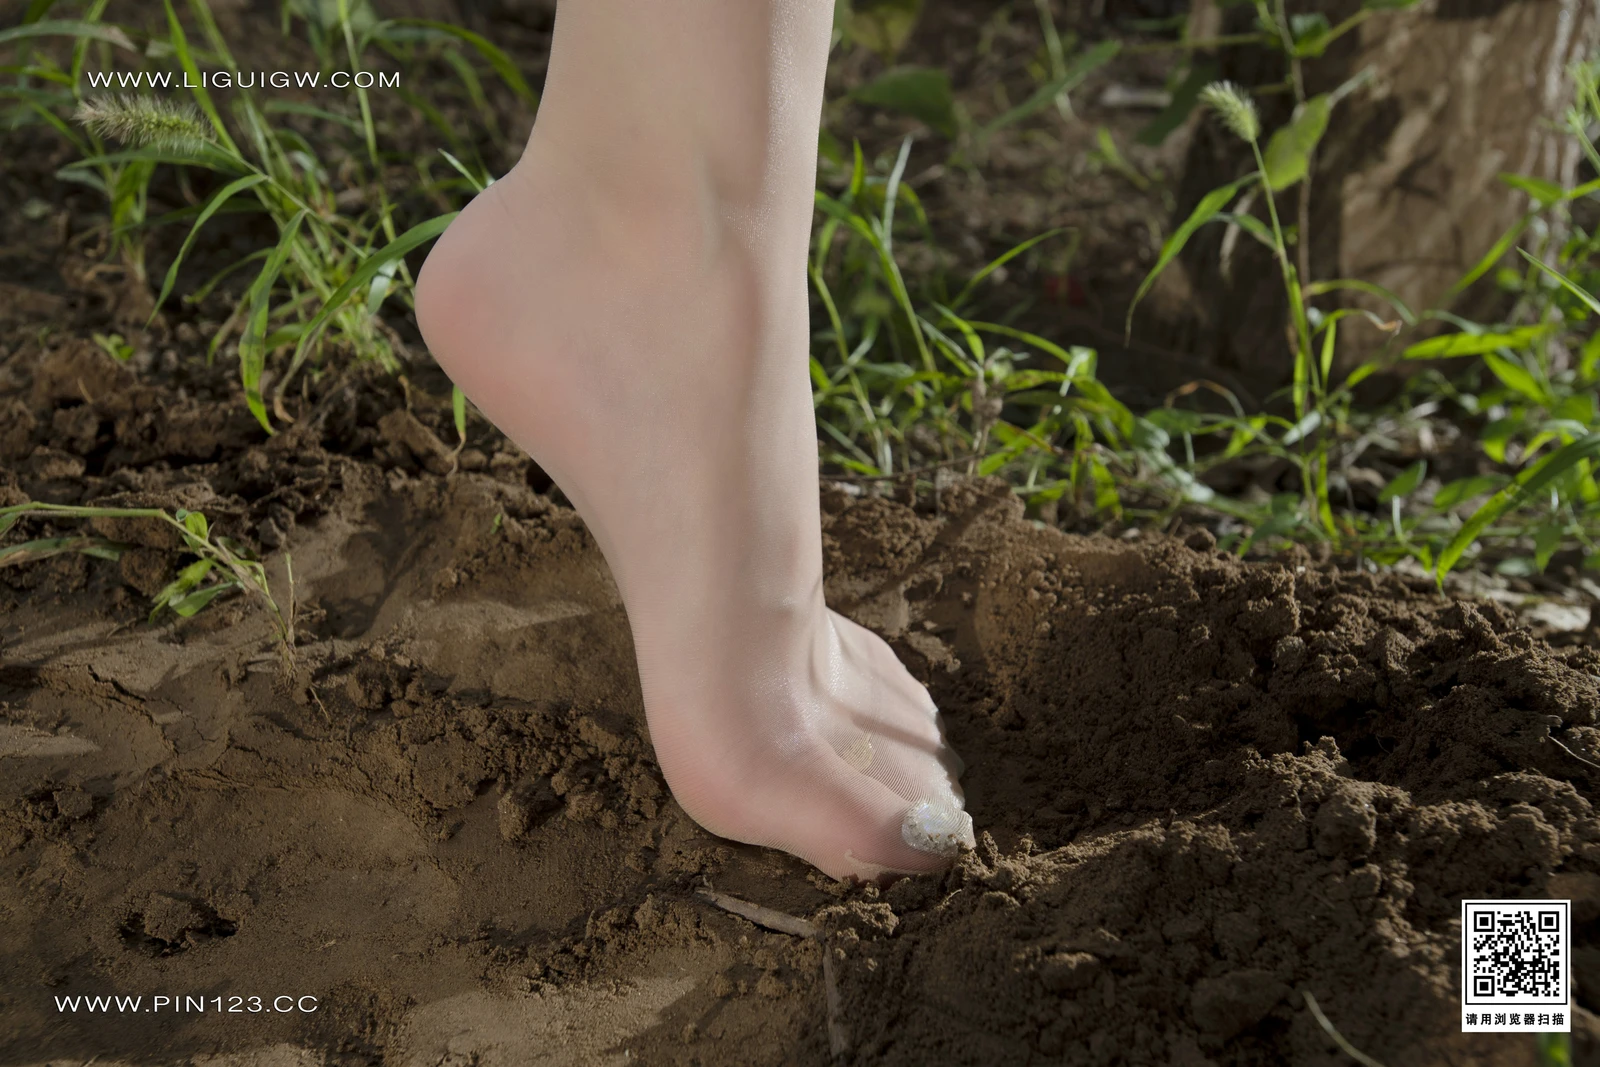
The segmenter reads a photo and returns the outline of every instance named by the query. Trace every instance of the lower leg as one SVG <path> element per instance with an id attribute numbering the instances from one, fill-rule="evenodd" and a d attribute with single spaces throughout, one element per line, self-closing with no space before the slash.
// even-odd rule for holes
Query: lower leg
<path id="1" fill-rule="evenodd" d="M 817 137 L 832 19 L 830 0 L 561 0 L 535 138 L 546 138 L 587 165 L 586 178 L 616 205 L 665 206 L 694 202 L 716 213 L 721 226 L 763 241 L 780 235 L 761 224 L 780 223 L 783 237 L 804 242 L 810 226 Z"/>
<path id="2" fill-rule="evenodd" d="M 807 258 L 818 120 L 832 9 L 825 0 L 561 0 L 541 114 L 519 165 L 469 207 L 438 243 L 419 278 L 418 321 L 436 358 L 491 420 L 541 462 L 577 506 L 611 565 L 630 618 L 652 739 L 668 782 L 686 812 L 717 834 L 792 851 L 837 876 L 936 868 L 970 833 L 932 702 L 879 638 L 829 611 L 823 602 L 815 434 L 807 369 Z"/>

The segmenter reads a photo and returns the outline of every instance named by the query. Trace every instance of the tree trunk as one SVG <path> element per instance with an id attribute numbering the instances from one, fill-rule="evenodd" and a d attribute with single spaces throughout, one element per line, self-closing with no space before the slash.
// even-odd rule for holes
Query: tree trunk
<path id="1" fill-rule="evenodd" d="M 1503 171 L 1569 184 L 1582 157 L 1576 141 L 1559 123 L 1571 99 L 1568 65 L 1592 54 L 1600 24 L 1596 0 L 1426 0 L 1411 11 L 1377 13 L 1304 68 L 1307 95 L 1327 92 L 1369 67 L 1373 77 L 1337 106 L 1316 155 L 1311 186 L 1309 259 L 1313 280 L 1356 279 L 1387 287 L 1416 312 L 1443 305 L 1468 318 L 1495 316 L 1499 297 L 1491 284 L 1479 283 L 1451 302 L 1449 292 L 1529 206 L 1527 197 L 1498 180 Z M 1278 271 L 1267 251 L 1243 235 L 1223 265 L 1225 230 L 1211 225 L 1183 258 L 1208 320 L 1209 360 L 1262 384 L 1286 381 L 1292 366 L 1285 326 L 1287 305 Z M 1207 117 L 1191 142 L 1177 216 L 1181 220 L 1208 190 L 1253 169 L 1247 147 Z M 1248 86 L 1265 86 L 1284 79 L 1284 58 L 1261 47 L 1227 49 L 1219 57 L 1222 76 Z M 1371 354 L 1384 335 L 1359 316 L 1340 322 L 1339 362 L 1346 371 Z M 1341 293 L 1316 300 L 1323 311 L 1354 304 L 1393 320 L 1393 310 L 1374 298 Z M 1268 132 L 1289 117 L 1292 101 L 1285 95 L 1258 94 Z M 1296 186 L 1277 195 L 1278 211 L 1286 226 L 1298 222 L 1300 189 Z M 1247 5 L 1228 12 L 1222 32 L 1247 32 L 1253 13 Z M 1335 24 L 1358 8 L 1351 0 L 1315 5 Z"/>

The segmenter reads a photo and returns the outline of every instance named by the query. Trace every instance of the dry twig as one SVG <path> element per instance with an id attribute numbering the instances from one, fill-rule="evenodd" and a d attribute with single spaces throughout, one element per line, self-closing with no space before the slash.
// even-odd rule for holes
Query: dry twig
<path id="1" fill-rule="evenodd" d="M 1322 1028 L 1343 1051 L 1365 1067 L 1385 1067 L 1381 1062 L 1355 1048 L 1334 1026 L 1320 1008 L 1310 991 L 1302 989 L 1301 993 L 1307 1007 Z"/>
<path id="2" fill-rule="evenodd" d="M 841 1019 L 842 1010 L 841 1001 L 832 958 L 827 945 L 823 944 L 823 969 L 826 994 L 829 1045 L 831 1054 L 836 1061 L 842 1060 L 848 1049 L 847 1032 Z"/>
<path id="3" fill-rule="evenodd" d="M 1574 759 L 1592 768 L 1600 769 L 1600 764 L 1593 761 L 1580 755 L 1567 746 L 1558 739 L 1552 735 L 1548 735 L 1544 739 L 1550 741 L 1565 752 Z"/>
<path id="4" fill-rule="evenodd" d="M 836 1061 L 842 1059 L 848 1049 L 847 1033 L 841 1019 L 842 1004 L 832 957 L 819 927 L 807 920 L 707 888 L 700 888 L 696 894 L 715 906 L 765 928 L 778 932 L 815 939 L 819 942 L 822 952 L 827 1018 L 827 1028 L 831 1055 Z"/>
<path id="5" fill-rule="evenodd" d="M 756 924 L 778 932 L 805 937 L 818 937 L 820 932 L 815 925 L 806 920 L 707 888 L 700 888 L 697 894 L 725 911 L 738 915 Z"/>

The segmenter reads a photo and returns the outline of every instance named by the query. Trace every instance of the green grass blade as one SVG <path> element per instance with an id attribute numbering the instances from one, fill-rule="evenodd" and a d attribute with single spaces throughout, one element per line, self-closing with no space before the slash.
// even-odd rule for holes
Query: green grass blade
<path id="1" fill-rule="evenodd" d="M 183 524 L 186 530 L 200 538 L 205 539 L 209 533 L 209 526 L 208 521 L 202 512 L 180 509 L 175 515 L 175 519 Z"/>
<path id="2" fill-rule="evenodd" d="M 31 0 L 21 20 L 23 24 L 36 22 L 44 18 L 55 4 L 57 0 Z"/>
<path id="3" fill-rule="evenodd" d="M 1336 344 L 1337 326 L 1337 319 L 1326 322 L 1325 330 L 1320 355 L 1320 369 L 1323 383 L 1327 383 L 1330 379 Z"/>
<path id="4" fill-rule="evenodd" d="M 1535 326 L 1521 327 L 1509 331 L 1474 334 L 1465 332 L 1442 335 L 1409 346 L 1401 352 L 1404 359 L 1429 359 L 1471 356 L 1494 352 L 1502 348 L 1520 348 L 1551 332 L 1553 324 L 1543 324 Z"/>
<path id="5" fill-rule="evenodd" d="M 1534 177 L 1502 172 L 1497 176 L 1500 181 L 1509 186 L 1525 193 L 1534 200 L 1539 211 L 1568 199 L 1568 195 L 1559 184 Z"/>
<path id="6" fill-rule="evenodd" d="M 506 53 L 482 36 L 464 28 L 445 22 L 426 19 L 402 18 L 378 23 L 368 33 L 368 37 L 378 35 L 382 27 L 393 25 L 406 25 L 429 29 L 443 35 L 459 39 L 476 50 L 506 85 L 531 108 L 538 108 L 539 97 L 524 80 L 514 63 Z"/>
<path id="7" fill-rule="evenodd" d="M 239 155 L 237 146 L 231 137 L 204 84 L 183 29 L 170 0 L 163 0 L 169 29 L 169 40 L 174 52 L 187 76 L 185 80 L 197 104 L 209 120 L 223 145 L 235 155 Z"/>
<path id="8" fill-rule="evenodd" d="M 58 131 L 77 151 L 80 156 L 89 156 L 95 151 L 90 147 L 89 142 L 63 120 L 36 101 L 27 101 L 26 108 L 39 117 L 39 119 Z M 56 172 L 60 178 L 64 173 L 71 173 L 65 165 Z M 67 178 L 64 180 L 79 180 L 72 178 Z"/>
<path id="9" fill-rule="evenodd" d="M 954 139 L 959 131 L 953 107 L 953 99 L 948 72 L 940 67 L 902 66 L 887 71 L 849 95 L 860 102 L 893 110 L 920 120 L 948 138 Z"/>
<path id="10" fill-rule="evenodd" d="M 171 601 L 182 598 L 195 588 L 216 565 L 216 560 L 208 557 L 196 561 L 183 568 L 176 577 L 153 598 L 157 611 Z"/>
<path id="11" fill-rule="evenodd" d="M 303 363 L 311 346 L 334 313 L 340 309 L 353 293 L 370 282 L 386 264 L 402 257 L 417 247 L 439 235 L 455 218 L 459 212 L 450 212 L 419 223 L 365 259 L 349 278 L 332 293 L 309 323 L 297 347 L 289 367 L 276 389 L 276 394 L 280 396 L 291 377 Z"/>
<path id="12" fill-rule="evenodd" d="M 52 90 L 13 86 L 2 86 L 0 90 L 0 98 L 29 102 L 45 107 L 66 107 L 72 105 L 76 99 L 69 89 Z M 64 85 L 70 85 L 70 81 L 65 74 L 36 67 L 22 67 L 14 65 L 2 65 L 0 69 L 0 74 L 14 74 L 23 77 L 34 77 Z"/>
<path id="13" fill-rule="evenodd" d="M 1563 446 L 1517 476 L 1512 482 L 1496 493 L 1473 514 L 1440 553 L 1437 563 L 1436 579 L 1441 585 L 1446 574 L 1488 526 L 1541 491 L 1580 462 L 1600 457 L 1600 431 Z"/>
<path id="14" fill-rule="evenodd" d="M 987 362 L 987 358 L 982 340 L 972 325 L 945 305 L 935 302 L 934 307 L 962 333 L 967 342 L 977 367 L 981 370 L 982 366 Z"/>
<path id="15" fill-rule="evenodd" d="M 272 250 L 264 248 L 256 251 L 224 267 L 205 282 L 192 293 L 187 294 L 181 298 L 184 303 L 192 306 L 203 300 L 223 281 L 237 271 L 260 259 L 264 259 Z M 208 352 L 208 360 L 214 353 L 214 349 Z"/>
<path id="16" fill-rule="evenodd" d="M 1117 431 L 1125 438 L 1131 437 L 1135 428 L 1135 418 L 1130 410 L 1113 396 L 1094 376 L 1094 351 L 1077 347 L 1070 352 L 1036 334 L 998 323 L 972 321 L 968 324 L 975 330 L 993 332 L 1032 344 L 1061 361 L 1064 365 L 1072 385 L 1087 399 L 1100 407 Z"/>
<path id="17" fill-rule="evenodd" d="M 919 326 L 920 319 L 915 310 L 898 264 L 880 232 L 881 224 L 857 214 L 850 214 L 846 221 L 876 252 L 883 275 L 894 301 L 904 315 L 924 367 L 928 370 L 934 370 L 933 358 L 927 346 L 923 331 Z M 822 204 L 824 199 L 819 193 L 818 204 Z M 888 204 L 892 205 L 892 198 L 888 198 Z M 892 341 L 896 335 L 890 334 Z"/>
<path id="18" fill-rule="evenodd" d="M 1484 493 L 1494 492 L 1503 487 L 1510 479 L 1500 473 L 1472 476 L 1455 480 L 1442 486 L 1435 494 L 1431 506 L 1438 511 L 1446 511 L 1466 500 Z"/>
<path id="19" fill-rule="evenodd" d="M 1190 70 L 1173 93 L 1169 104 L 1138 132 L 1136 139 L 1138 143 L 1152 147 L 1158 146 L 1189 117 L 1198 101 L 1201 88 L 1218 78 L 1218 68 L 1213 61 L 1192 58 Z"/>
<path id="20" fill-rule="evenodd" d="M 919 314 L 918 321 L 921 327 L 934 342 L 935 348 L 946 356 L 958 370 L 961 377 L 968 380 L 975 378 L 981 373 L 981 368 L 977 363 L 971 362 L 958 344 L 941 330 Z M 935 370 L 922 371 L 928 381 L 942 380 L 942 372 Z"/>
<path id="21" fill-rule="evenodd" d="M 173 602 L 166 604 L 179 617 L 191 617 L 220 595 L 242 589 L 242 583 L 236 579 L 228 579 L 195 591 Z"/>
<path id="22" fill-rule="evenodd" d="M 833 330 L 841 362 L 847 362 L 849 358 L 846 342 L 844 326 L 830 289 L 823 278 L 818 266 L 812 265 L 808 272 L 823 304 Z"/>
<path id="23" fill-rule="evenodd" d="M 106 517 L 151 518 L 171 522 L 171 518 L 160 508 L 109 508 L 86 506 L 53 504 L 40 501 L 31 501 L 27 503 L 0 508 L 0 516 L 11 516 L 23 513 L 36 513 L 46 517 L 62 516 L 77 517 Z"/>
<path id="24" fill-rule="evenodd" d="M 1293 185 L 1306 176 L 1311 155 L 1326 130 L 1332 105 L 1328 94 L 1321 94 L 1306 101 L 1296 118 L 1273 134 L 1263 156 L 1267 181 L 1272 191 L 1280 191 Z"/>
<path id="25" fill-rule="evenodd" d="M 1062 93 L 1076 87 L 1094 71 L 1116 56 L 1121 49 L 1121 43 L 1115 40 L 1108 40 L 1075 57 L 1062 75 L 1043 85 L 1024 102 L 999 116 L 978 130 L 977 137 L 981 143 L 1000 129 L 1027 117 L 1053 101 Z"/>
<path id="26" fill-rule="evenodd" d="M 1237 226 L 1265 247 L 1276 257 L 1277 251 L 1276 241 L 1268 224 L 1252 215 L 1218 211 L 1214 216 L 1214 220 Z"/>
<path id="27" fill-rule="evenodd" d="M 813 269 L 819 270 L 825 265 L 832 247 L 832 243 L 841 224 L 840 220 L 835 217 L 829 217 L 823 224 L 818 233 L 816 244 L 816 252 L 812 262 Z"/>
<path id="28" fill-rule="evenodd" d="M 56 36 L 103 41 L 128 51 L 139 51 L 125 32 L 116 26 L 81 20 L 41 20 L 0 31 L 0 46 L 27 39 Z"/>
<path id="29" fill-rule="evenodd" d="M 1204 196 L 1184 222 L 1164 243 L 1156 263 L 1141 283 L 1128 309 L 1125 325 L 1125 339 L 1131 338 L 1132 319 L 1136 307 L 1153 285 L 1160 274 L 1183 249 L 1194 232 L 1211 219 L 1236 195 L 1240 188 L 1259 177 L 1257 172 L 1246 177 L 1212 190 Z"/>
<path id="30" fill-rule="evenodd" d="M 485 94 L 478 74 L 466 57 L 457 49 L 449 49 L 440 57 L 456 72 L 458 80 L 467 93 L 469 101 L 476 112 L 492 122 L 493 111 Z"/>
<path id="31" fill-rule="evenodd" d="M 172 210 L 153 217 L 148 217 L 133 225 L 129 229 L 157 229 L 183 222 L 191 224 L 205 206 L 204 201 Z M 262 214 L 266 209 L 258 202 L 239 203 L 235 202 L 219 207 L 217 214 L 223 215 L 246 214 Z"/>
<path id="32" fill-rule="evenodd" d="M 235 68 L 239 65 L 229 49 L 226 40 L 214 18 L 208 0 L 189 0 L 189 7 L 201 31 L 202 35 L 214 51 L 216 60 L 226 67 Z"/>
<path id="33" fill-rule="evenodd" d="M 301 102 L 284 100 L 271 100 L 262 105 L 261 109 L 264 114 L 297 114 L 330 122 L 355 132 L 361 133 L 360 123 L 346 116 Z"/>
<path id="34" fill-rule="evenodd" d="M 181 166 L 195 166 L 207 169 L 239 171 L 248 168 L 242 161 L 226 152 L 199 147 L 193 153 L 171 148 L 142 147 L 97 154 L 90 154 L 62 166 L 58 173 L 79 169 L 134 162 L 165 163 Z"/>
<path id="35" fill-rule="evenodd" d="M 1496 264 L 1514 244 L 1536 215 L 1536 212 L 1528 212 L 1506 230 L 1486 254 L 1460 279 L 1453 285 L 1448 294 L 1452 297 L 1465 290 Z"/>
<path id="36" fill-rule="evenodd" d="M 459 442 L 464 446 L 466 442 L 467 432 L 466 407 L 466 396 L 457 385 L 452 384 L 452 412 L 454 424 L 457 431 Z"/>
<path id="37" fill-rule="evenodd" d="M 162 304 L 170 294 L 175 283 L 180 266 L 202 226 L 233 196 L 268 180 L 265 174 L 252 174 L 235 180 L 220 190 L 207 202 L 194 223 L 165 275 L 163 283 L 147 324 L 154 319 Z"/>
<path id="38" fill-rule="evenodd" d="M 1312 372 L 1310 364 L 1311 354 L 1298 346 L 1294 356 L 1292 391 L 1295 412 L 1298 417 L 1306 412 L 1312 386 Z M 1296 295 L 1291 289 L 1290 295 L 1292 304 Z"/>
<path id="39" fill-rule="evenodd" d="M 34 561 L 69 552 L 81 552 L 106 558 L 115 558 L 127 547 L 107 539 L 80 535 L 31 540 L 0 549 L 0 567 Z"/>
<path id="40" fill-rule="evenodd" d="M 466 179 L 476 193 L 482 193 L 487 186 L 483 181 L 471 173 L 459 159 L 447 150 L 440 148 L 439 152 L 452 167 Z"/>
<path id="41" fill-rule="evenodd" d="M 1311 349 L 1311 331 L 1306 310 L 1306 301 L 1301 290 L 1297 271 L 1291 267 L 1285 269 L 1285 283 L 1289 298 L 1289 305 L 1298 340 L 1296 355 L 1297 363 L 1305 364 L 1308 377 L 1314 376 L 1315 369 L 1311 361 L 1316 358 Z M 1315 387 L 1319 393 L 1323 386 L 1322 382 L 1313 382 Z"/>
<path id="42" fill-rule="evenodd" d="M 376 129 L 367 88 L 355 83 L 355 91 L 369 158 L 375 173 L 382 173 L 382 164 L 377 150 Z M 352 72 L 361 70 L 360 52 L 352 31 L 349 0 L 336 0 L 338 16 L 338 27 L 345 43 L 349 65 Z M 394 235 L 390 211 L 387 206 L 387 193 L 384 184 L 380 182 L 376 186 L 380 202 L 380 218 L 388 238 L 393 239 Z"/>
<path id="43" fill-rule="evenodd" d="M 1381 490 L 1378 496 L 1378 503 L 1387 503 L 1393 499 L 1402 499 L 1410 495 L 1421 483 L 1426 474 L 1427 468 L 1427 460 L 1419 460 L 1406 468 Z"/>
<path id="44" fill-rule="evenodd" d="M 984 330 L 1016 339 L 1035 346 L 1058 359 L 1069 368 L 1069 373 L 1077 373 L 1072 369 L 1077 361 L 1073 353 L 1037 334 L 1003 324 L 978 321 L 969 321 L 970 326 L 978 330 Z"/>
<path id="45" fill-rule="evenodd" d="M 1305 292 L 1308 297 L 1314 297 L 1340 290 L 1347 290 L 1361 292 L 1383 300 L 1392 306 L 1399 317 L 1407 326 L 1415 326 L 1417 317 L 1407 304 L 1389 289 L 1377 284 L 1357 279 L 1333 279 L 1310 284 L 1305 287 Z"/>
<path id="46" fill-rule="evenodd" d="M 991 261 L 973 276 L 950 303 L 950 307 L 958 309 L 975 287 L 996 270 L 1012 259 L 1045 240 L 1058 234 L 1070 231 L 1076 233 L 1075 229 L 1068 227 L 1059 227 L 1040 234 L 1013 247 Z"/>
<path id="47" fill-rule="evenodd" d="M 1546 408 L 1554 406 L 1554 401 L 1548 389 L 1526 368 L 1493 352 L 1485 352 L 1483 358 L 1485 363 L 1500 382 L 1518 394 Z"/>
<path id="48" fill-rule="evenodd" d="M 1566 191 L 1563 196 L 1564 200 L 1574 200 L 1586 197 L 1600 191 L 1600 179 L 1593 179 Z"/>
<path id="49" fill-rule="evenodd" d="M 820 407 L 835 391 L 835 387 L 821 363 L 814 356 L 808 359 L 808 367 L 813 385 L 813 404 L 814 408 Z"/>
<path id="50" fill-rule="evenodd" d="M 1323 448 L 1318 454 L 1316 472 L 1316 489 L 1317 513 L 1324 531 L 1331 536 L 1337 537 L 1338 531 L 1332 511 L 1329 490 L 1328 465 L 1329 459 L 1327 448 Z"/>
<path id="51" fill-rule="evenodd" d="M 1528 261 L 1555 280 L 1597 314 L 1600 314 L 1600 301 L 1565 275 L 1546 264 L 1523 249 L 1516 250 Z"/>
<path id="52" fill-rule="evenodd" d="M 900 184 L 909 156 L 912 138 L 908 135 L 903 141 L 895 163 L 888 178 L 885 188 L 882 221 L 882 248 L 887 253 L 892 253 L 893 243 L 893 227 L 894 215 L 899 197 Z"/>
<path id="53" fill-rule="evenodd" d="M 308 214 L 302 208 L 282 228 L 279 240 L 252 284 L 249 294 L 249 311 L 244 332 L 239 343 L 240 373 L 248 408 L 270 435 L 275 432 L 268 418 L 259 386 L 265 363 L 266 352 L 265 341 L 270 308 L 270 294 L 290 254 L 302 223 Z"/>
<path id="54" fill-rule="evenodd" d="M 1565 530 L 1560 522 L 1548 522 L 1540 526 L 1535 533 L 1535 566 L 1541 574 L 1546 568 L 1550 559 L 1561 544 Z"/>
<path id="55" fill-rule="evenodd" d="M 1569 1033 L 1552 1032 L 1537 1034 L 1537 1051 L 1539 1067 L 1572 1067 L 1571 1038 Z"/>
<path id="56" fill-rule="evenodd" d="M 73 44 L 70 72 L 70 84 L 76 89 L 80 85 L 91 41 L 89 38 L 79 37 Z M 94 0 L 83 14 L 82 20 L 89 23 L 100 24 L 109 0 Z"/>

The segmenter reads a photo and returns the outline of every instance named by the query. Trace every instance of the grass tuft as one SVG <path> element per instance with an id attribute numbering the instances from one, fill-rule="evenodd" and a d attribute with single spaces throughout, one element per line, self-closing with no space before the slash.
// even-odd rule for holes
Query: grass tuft
<path id="1" fill-rule="evenodd" d="M 122 94 L 82 100 L 73 117 L 97 136 L 111 138 L 127 145 L 191 154 L 200 152 L 213 141 L 198 108 L 148 96 Z"/>
<path id="2" fill-rule="evenodd" d="M 1258 141 L 1261 131 L 1260 117 L 1254 101 L 1244 89 L 1230 81 L 1218 81 L 1207 85 L 1201 90 L 1200 100 L 1217 114 L 1227 128 L 1244 141 L 1252 143 Z"/>
<path id="3" fill-rule="evenodd" d="M 267 609 L 279 641 L 279 650 L 286 666 L 292 666 L 295 642 L 292 565 L 290 598 L 286 606 L 278 604 L 271 592 L 264 566 L 244 543 L 215 531 L 203 513 L 179 508 L 173 515 L 160 508 L 127 508 L 61 505 L 37 501 L 0 508 L 0 538 L 27 516 L 46 520 L 112 518 L 153 519 L 177 530 L 188 552 L 197 558 L 153 598 L 149 620 L 153 622 L 168 612 L 187 619 L 222 596 L 238 592 L 260 602 Z M 36 539 L 0 548 L 0 566 L 32 562 L 71 551 L 103 559 L 117 559 L 132 546 L 104 538 L 82 536 Z"/>

